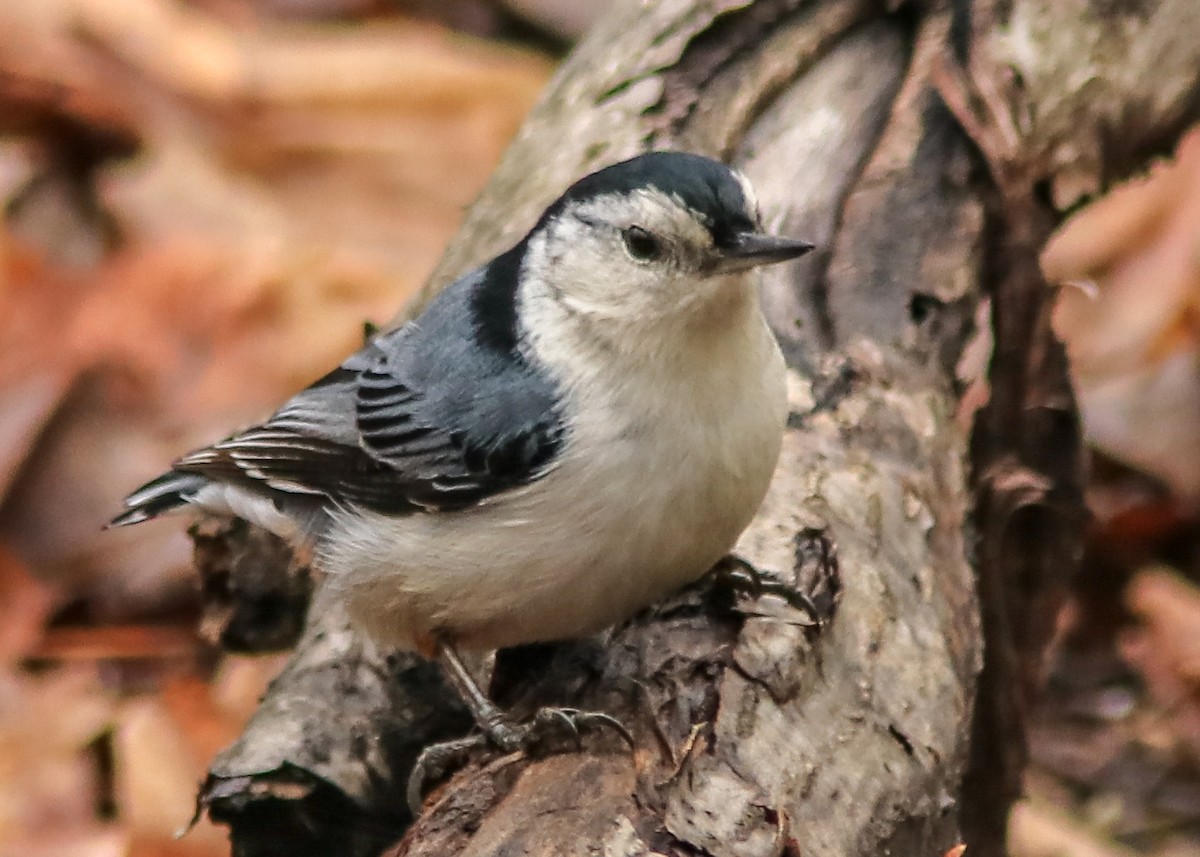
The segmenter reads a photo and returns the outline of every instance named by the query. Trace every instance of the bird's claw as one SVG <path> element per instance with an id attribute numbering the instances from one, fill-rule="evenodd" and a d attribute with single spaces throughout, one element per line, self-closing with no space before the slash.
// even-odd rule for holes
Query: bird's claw
<path id="1" fill-rule="evenodd" d="M 614 731 L 632 750 L 635 746 L 634 737 L 625 725 L 606 713 L 561 707 L 543 707 L 527 722 L 519 724 L 504 718 L 494 718 L 484 725 L 485 731 L 462 738 L 430 745 L 423 750 L 415 763 L 407 785 L 406 795 L 408 804 L 414 818 L 421 812 L 425 782 L 443 777 L 452 766 L 463 764 L 471 752 L 491 746 L 505 753 L 519 752 L 528 753 L 541 744 L 555 731 L 565 732 L 579 752 L 583 749 L 582 730 L 605 727 Z"/>
<path id="2" fill-rule="evenodd" d="M 823 624 L 823 617 L 811 597 L 802 591 L 761 571 L 746 560 L 730 554 L 722 560 L 714 569 L 714 573 L 719 582 L 728 587 L 736 593 L 743 593 L 755 599 L 764 595 L 772 595 L 785 601 L 790 607 L 805 614 L 815 626 Z"/>
<path id="3" fill-rule="evenodd" d="M 578 750 L 582 750 L 582 742 L 581 729 L 597 727 L 606 727 L 613 730 L 632 750 L 635 746 L 635 740 L 625 725 L 615 718 L 602 712 L 588 711 L 572 708 L 544 707 L 537 712 L 530 724 L 533 739 L 530 746 L 542 737 L 541 731 L 556 724 L 562 725 L 569 734 Z"/>
<path id="4" fill-rule="evenodd" d="M 547 730 L 552 729 L 556 726 L 561 726 L 571 739 L 577 750 L 582 750 L 582 737 L 573 709 L 547 707 L 539 710 L 529 725 L 531 734 L 539 737 Z"/>
<path id="5" fill-rule="evenodd" d="M 463 764 L 471 752 L 487 745 L 489 740 L 485 734 L 474 734 L 465 737 L 433 744 L 424 748 L 416 760 L 408 781 L 406 791 L 406 801 L 414 819 L 419 815 L 423 802 L 423 792 L 425 783 L 430 780 L 439 779 L 453 766 Z"/>

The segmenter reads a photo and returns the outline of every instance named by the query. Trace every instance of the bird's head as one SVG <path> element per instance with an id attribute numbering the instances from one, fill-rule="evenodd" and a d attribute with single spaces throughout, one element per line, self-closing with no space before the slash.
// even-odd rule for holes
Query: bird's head
<path id="1" fill-rule="evenodd" d="M 678 152 L 653 152 L 607 167 L 576 182 L 546 212 L 528 238 L 522 274 L 540 292 L 539 299 L 558 301 L 567 312 L 598 321 L 640 323 L 681 320 L 721 312 L 722 308 L 751 294 L 754 282 L 751 272 L 757 267 L 797 258 L 813 248 L 807 242 L 768 235 L 762 230 L 754 194 L 745 176 L 710 158 Z"/>

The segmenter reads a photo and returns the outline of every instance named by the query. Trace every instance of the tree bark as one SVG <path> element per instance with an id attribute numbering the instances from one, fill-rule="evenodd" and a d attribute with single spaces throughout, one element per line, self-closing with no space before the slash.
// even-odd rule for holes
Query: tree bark
<path id="1" fill-rule="evenodd" d="M 519 713 L 552 703 L 603 709 L 629 724 L 637 751 L 589 735 L 584 749 L 525 758 L 479 755 L 434 791 L 394 854 L 830 855 L 939 854 L 963 840 L 979 855 L 1002 854 L 1004 821 L 1025 761 L 1023 725 L 1058 596 L 1077 559 L 1083 520 L 1081 439 L 1065 358 L 1048 322 L 1053 292 L 1040 278 L 1036 254 L 1063 207 L 1140 167 L 1196 117 L 1200 68 L 1200 13 L 1191 0 L 988 0 L 947 4 L 858 0 L 680 0 L 647 5 L 620 1 L 566 61 L 447 252 L 424 295 L 511 244 L 570 181 L 591 169 L 650 148 L 683 148 L 727 159 L 749 173 L 771 229 L 818 243 L 810 258 L 766 273 L 763 302 L 791 363 L 789 426 L 774 486 L 737 552 L 813 592 L 827 621 L 813 628 L 769 596 L 733 598 L 707 581 L 596 639 L 500 652 L 491 685 L 497 699 Z M 377 653 L 319 601 L 289 667 L 272 686 L 244 737 L 215 761 L 199 802 L 231 826 L 236 854 L 316 853 L 375 854 L 410 822 L 400 796 L 417 747 L 465 728 L 462 712 L 426 665 Z M 986 382 L 970 365 L 991 348 Z"/>

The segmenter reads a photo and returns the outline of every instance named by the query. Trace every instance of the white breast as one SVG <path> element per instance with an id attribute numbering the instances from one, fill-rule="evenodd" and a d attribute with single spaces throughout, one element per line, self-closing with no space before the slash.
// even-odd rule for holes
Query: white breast
<path id="1" fill-rule="evenodd" d="M 783 357 L 754 305 L 740 320 L 674 354 L 634 363 L 618 374 L 574 354 L 563 368 L 572 418 L 561 460 L 542 479 L 463 512 L 389 517 L 361 510 L 339 514 L 319 558 L 354 616 L 383 644 L 421 646 L 433 632 L 445 632 L 467 647 L 487 648 L 587 634 L 621 619 L 703 574 L 729 550 L 760 505 L 778 456 L 785 413 Z"/>

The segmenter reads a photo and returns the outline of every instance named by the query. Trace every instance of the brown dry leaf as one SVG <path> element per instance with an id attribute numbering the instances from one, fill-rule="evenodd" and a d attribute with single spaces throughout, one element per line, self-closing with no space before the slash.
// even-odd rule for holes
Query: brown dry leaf
<path id="1" fill-rule="evenodd" d="M 546 81 L 551 64 L 534 54 L 475 41 L 426 22 L 397 19 L 347 26 L 257 24 L 240 28 L 200 10 L 165 0 L 9 0 L 0 11 L 0 69 L 25 82 L 25 90 L 44 88 L 46 105 L 135 135 L 143 148 L 129 169 L 114 171 L 116 183 L 130 188 L 109 188 L 109 201 L 131 233 L 155 239 L 181 225 L 188 234 L 226 236 L 239 245 L 244 226 L 265 226 L 276 239 L 305 238 L 319 246 L 336 243 L 389 275 L 424 274 Z M 118 108 L 95 105 L 113 98 L 122 102 Z M 250 228 L 251 241 L 264 231 Z"/>
<path id="2" fill-rule="evenodd" d="M 226 658 L 211 682 L 191 675 L 170 680 L 157 697 L 133 700 L 120 708 L 114 746 L 117 800 L 132 840 L 131 856 L 164 857 L 226 855 L 228 848 L 224 831 L 203 819 L 180 840 L 174 837 L 192 818 L 197 784 L 203 780 L 209 759 L 237 738 L 269 682 L 287 659 L 281 658 Z"/>
<path id="3" fill-rule="evenodd" d="M 42 638 L 44 625 L 56 601 L 53 591 L 43 583 L 33 578 L 26 566 L 5 545 L 0 544 L 0 670 L 10 669 L 21 659 L 27 657 Z"/>
<path id="4" fill-rule="evenodd" d="M 5 495 L 32 451 L 41 433 L 67 394 L 78 369 L 72 355 L 61 347 L 59 332 L 72 316 L 74 303 L 83 287 L 79 277 L 46 264 L 37 253 L 31 251 L 13 238 L 0 223 L 0 341 L 5 345 L 0 351 L 0 500 Z"/>
<path id="5" fill-rule="evenodd" d="M 71 372 L 51 370 L 22 378 L 14 378 L 11 382 L 0 387 L 0 500 L 4 496 L 30 454 L 38 438 L 69 389 Z"/>
<path id="6" fill-rule="evenodd" d="M 1023 799 L 1013 806 L 1009 819 L 1008 850 L 1013 857 L 1134 857 L 1138 853 L 1117 844 L 1101 834 L 1089 829 L 1078 820 L 1062 810 Z"/>
<path id="7" fill-rule="evenodd" d="M 1089 439 L 1104 451 L 1165 481 L 1186 501 L 1200 501 L 1200 448 L 1196 440 L 1196 426 L 1200 424 L 1200 130 L 1194 130 L 1181 139 L 1174 161 L 1157 165 L 1148 176 L 1120 187 L 1070 218 L 1044 249 L 1040 262 L 1049 281 L 1061 283 L 1088 282 L 1100 287 L 1094 300 L 1081 290 L 1064 290 L 1056 311 L 1055 326 L 1068 345 Z"/>
<path id="8" fill-rule="evenodd" d="M 128 834 L 117 825 L 92 823 L 39 831 L 5 840 L 0 839 L 0 857 L 129 857 L 131 844 Z"/>
<path id="9" fill-rule="evenodd" d="M 47 830 L 96 832 L 94 817 L 97 793 L 94 766 L 85 749 L 111 724 L 112 700 L 101 688 L 94 672 L 86 669 L 70 669 L 34 676 L 0 672 L 0 844 L 32 839 Z"/>
<path id="10" fill-rule="evenodd" d="M 120 708 L 114 742 L 115 789 L 122 820 L 133 841 L 135 854 L 208 855 L 224 857 L 229 850 L 224 832 L 202 819 L 180 840 L 176 834 L 186 829 L 194 811 L 197 785 L 204 777 L 207 758 L 199 755 L 169 709 L 161 700 L 149 698 L 131 701 Z"/>
<path id="11" fill-rule="evenodd" d="M 186 570 L 190 552 L 182 527 L 153 525 L 141 531 L 104 531 L 100 529 L 116 508 L 121 495 L 137 483 L 132 468 L 159 466 L 172 457 L 170 448 L 152 423 L 111 407 L 100 379 L 95 374 L 79 385 L 39 440 L 38 452 L 26 464 L 11 491 L 0 520 L 0 536 L 29 563 L 35 574 L 61 588 L 65 597 L 85 596 L 92 618 L 127 619 L 144 611 L 147 604 L 161 603 L 166 596 L 181 597 L 192 585 Z"/>
<path id="12" fill-rule="evenodd" d="M 211 684 L 192 675 L 168 681 L 159 696 L 135 698 L 117 706 L 99 687 L 93 671 L 81 669 L 58 671 L 36 679 L 21 675 L 0 677 L 0 857 L 27 855 L 98 857 L 226 857 L 229 848 L 223 831 L 204 821 L 181 839 L 175 838 L 192 817 L 196 785 L 203 777 L 208 759 L 237 736 L 269 681 L 283 663 L 283 658 L 240 658 L 222 666 Z M 101 790 L 95 763 L 86 747 L 113 724 L 114 782 L 120 825 L 103 825 L 94 818 Z"/>
<path id="13" fill-rule="evenodd" d="M 1167 567 L 1151 567 L 1138 573 L 1130 583 L 1125 596 L 1128 608 L 1141 623 L 1141 627 L 1123 636 L 1121 649 L 1125 659 L 1141 673 L 1152 696 L 1169 714 L 1172 731 L 1190 747 L 1194 758 L 1200 760 L 1200 588 Z"/>

